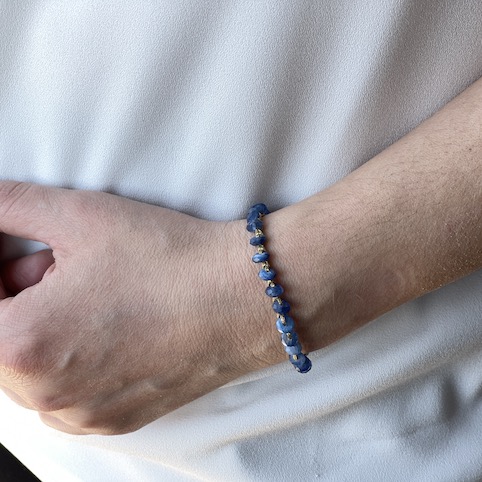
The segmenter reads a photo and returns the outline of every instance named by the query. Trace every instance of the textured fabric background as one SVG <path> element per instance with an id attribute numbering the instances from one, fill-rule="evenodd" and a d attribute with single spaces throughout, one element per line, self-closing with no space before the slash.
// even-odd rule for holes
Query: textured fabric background
<path id="1" fill-rule="evenodd" d="M 0 177 L 77 188 L 105 190 L 211 219 L 240 219 L 251 203 L 262 201 L 275 208 L 294 203 L 334 183 L 420 123 L 482 74 L 482 3 L 458 0 L 286 1 L 110 1 L 0 0 Z M 210 394 L 130 435 L 111 437 L 72 437 L 42 426 L 35 415 L 0 395 L 0 440 L 45 482 L 229 480 L 238 481 L 328 480 L 373 481 L 465 481 L 482 479 L 482 322 L 482 271 L 399 308 L 327 348 L 313 354 L 314 367 L 308 377 L 301 377 L 285 364 L 257 373 Z"/>

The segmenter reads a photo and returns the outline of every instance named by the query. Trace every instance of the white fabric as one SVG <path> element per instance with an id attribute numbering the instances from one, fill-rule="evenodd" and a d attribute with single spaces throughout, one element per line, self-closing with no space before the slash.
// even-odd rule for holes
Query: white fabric
<path id="1" fill-rule="evenodd" d="M 0 177 L 71 187 L 104 190 L 173 208 L 209 219 L 241 219 L 251 203 L 263 201 L 275 209 L 300 200 L 340 179 L 425 119 L 482 74 L 482 2 L 394 0 L 355 2 L 349 0 L 303 1 L 112 1 L 0 0 Z M 313 354 L 314 367 L 308 376 L 299 376 L 287 362 L 215 391 L 130 435 L 111 437 L 76 437 L 58 433 L 42 425 L 35 415 L 0 395 L 0 440 L 45 482 L 227 480 L 231 481 L 340 480 L 382 481 L 391 480 L 455 481 L 482 480 L 482 322 L 482 271 L 397 309 L 329 347 Z"/>

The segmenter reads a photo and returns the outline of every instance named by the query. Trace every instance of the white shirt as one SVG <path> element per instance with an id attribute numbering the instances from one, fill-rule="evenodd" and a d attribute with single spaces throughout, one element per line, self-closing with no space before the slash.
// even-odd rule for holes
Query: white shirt
<path id="1" fill-rule="evenodd" d="M 264 202 L 274 209 L 297 202 L 337 181 L 427 118 L 482 74 L 482 3 L 467 0 L 412 2 L 405 0 L 354 2 L 348 0 L 304 1 L 101 1 L 4 1 L 0 1 L 0 177 L 60 186 L 105 190 L 214 220 L 242 218 L 251 203 Z M 329 347 L 312 354 L 313 368 L 308 377 L 298 375 L 288 362 L 257 373 L 211 393 L 127 436 L 68 436 L 42 425 L 37 416 L 0 395 L 0 441 L 45 482 L 217 480 L 221 481 L 346 480 L 378 481 L 395 480 L 474 480 L 482 478 L 482 321 L 482 271 L 398 308 Z"/>

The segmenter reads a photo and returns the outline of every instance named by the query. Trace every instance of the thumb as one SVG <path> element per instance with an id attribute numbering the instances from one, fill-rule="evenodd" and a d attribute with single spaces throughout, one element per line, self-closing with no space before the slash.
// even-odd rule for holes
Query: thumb
<path id="1" fill-rule="evenodd" d="M 15 295 L 26 288 L 34 285 L 41 281 L 49 267 L 51 267 L 55 261 L 51 250 L 43 250 L 33 254 L 5 262 L 1 270 L 1 277 L 4 286 L 11 294 Z"/>
<path id="2" fill-rule="evenodd" d="M 65 189 L 46 187 L 29 183 L 10 181 L 0 181 L 0 231 L 19 237 L 43 242 L 53 247 L 53 243 L 62 233 L 62 212 L 71 191 Z"/>

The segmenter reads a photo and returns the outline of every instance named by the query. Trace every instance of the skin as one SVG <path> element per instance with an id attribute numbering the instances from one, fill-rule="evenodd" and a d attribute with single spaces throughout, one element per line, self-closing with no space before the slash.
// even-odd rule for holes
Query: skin
<path id="1" fill-rule="evenodd" d="M 269 302 L 256 275 L 259 268 L 249 261 L 253 252 L 244 220 L 222 223 L 200 220 L 177 212 L 104 193 L 58 189 L 8 181 L 0 182 L 0 231 L 45 242 L 53 249 L 6 263 L 3 267 L 0 308 L 0 386 L 19 404 L 39 412 L 43 421 L 56 429 L 75 434 L 117 434 L 130 432 L 242 375 L 286 360 Z M 302 344 L 308 352 L 322 348 L 399 305 L 482 268 L 482 82 L 478 81 L 426 122 L 335 185 L 299 203 L 270 214 L 264 220 L 273 262 L 290 303 Z"/>

